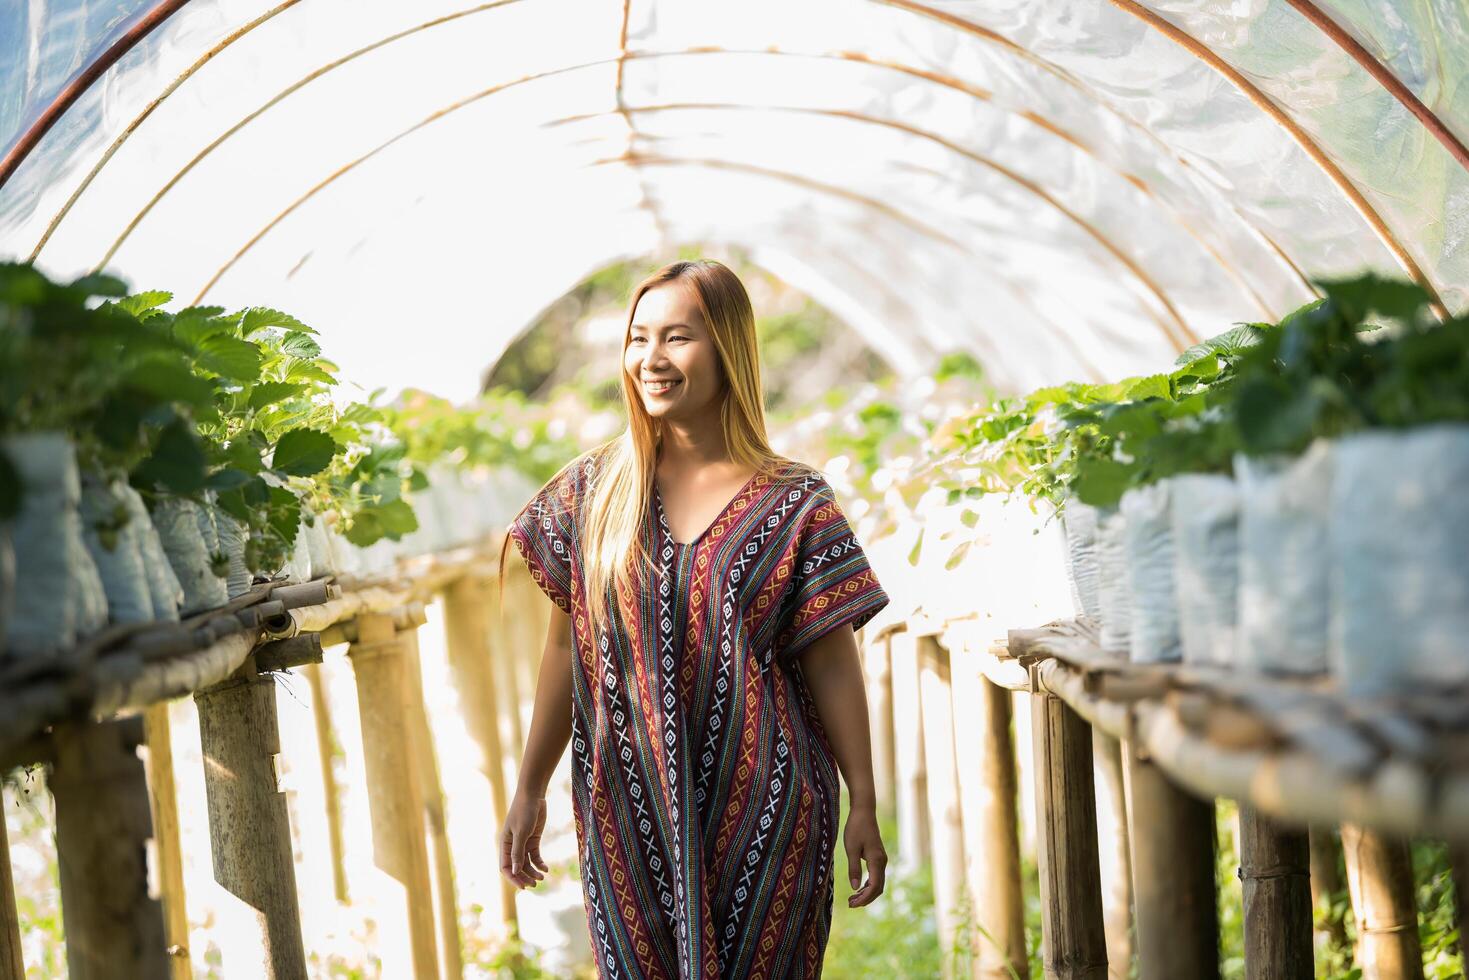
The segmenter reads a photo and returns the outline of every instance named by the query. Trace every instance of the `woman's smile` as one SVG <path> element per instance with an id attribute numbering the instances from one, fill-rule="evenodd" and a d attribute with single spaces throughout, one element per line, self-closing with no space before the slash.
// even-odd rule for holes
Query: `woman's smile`
<path id="1" fill-rule="evenodd" d="M 652 395 L 660 395 L 668 393 L 682 381 L 669 379 L 670 380 L 656 380 L 658 381 L 645 380 L 643 384 L 646 391 Z"/>

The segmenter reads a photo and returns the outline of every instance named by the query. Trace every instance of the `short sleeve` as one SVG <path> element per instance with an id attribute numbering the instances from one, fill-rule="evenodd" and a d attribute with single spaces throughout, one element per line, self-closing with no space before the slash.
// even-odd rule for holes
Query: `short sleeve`
<path id="1" fill-rule="evenodd" d="M 556 605 L 569 615 L 572 611 L 573 561 L 578 539 L 576 502 L 581 481 L 580 460 L 570 465 L 536 493 L 509 525 L 508 535 L 528 567 L 534 581 Z"/>
<path id="2" fill-rule="evenodd" d="M 775 643 L 775 659 L 788 667 L 800 653 L 821 637 L 848 623 L 855 632 L 871 619 L 891 600 L 878 580 L 852 528 L 828 484 L 823 479 L 816 484 L 815 499 L 806 512 L 798 536 L 793 577 Z"/>

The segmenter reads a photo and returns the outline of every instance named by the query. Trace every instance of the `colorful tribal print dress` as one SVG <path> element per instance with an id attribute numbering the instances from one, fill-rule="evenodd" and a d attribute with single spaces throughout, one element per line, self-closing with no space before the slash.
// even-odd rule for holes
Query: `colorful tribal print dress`
<path id="1" fill-rule="evenodd" d="M 788 460 L 777 473 L 756 473 L 694 543 L 673 542 L 656 488 L 642 532 L 656 569 L 650 586 L 642 595 L 623 595 L 611 630 L 592 636 L 579 555 L 579 509 L 596 465 L 596 449 L 582 456 L 521 511 L 509 533 L 539 586 L 572 618 L 574 641 L 572 752 L 575 819 L 585 906 L 599 975 L 604 980 L 745 980 L 819 977 L 831 919 L 834 845 L 838 837 L 839 773 L 796 657 L 816 639 L 846 623 L 858 629 L 889 602 L 827 481 L 816 470 Z"/>

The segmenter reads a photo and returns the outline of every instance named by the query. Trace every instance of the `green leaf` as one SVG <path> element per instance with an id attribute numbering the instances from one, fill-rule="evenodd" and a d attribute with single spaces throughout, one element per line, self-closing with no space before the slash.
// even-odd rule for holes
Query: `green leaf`
<path id="1" fill-rule="evenodd" d="M 415 467 L 412 471 L 409 480 L 408 487 L 411 492 L 421 492 L 429 489 L 430 483 L 427 474 L 422 470 Z"/>
<path id="2" fill-rule="evenodd" d="M 278 403 L 300 394 L 305 390 L 304 386 L 283 382 L 264 382 L 254 386 L 251 390 L 248 402 L 249 406 L 252 410 L 258 410 Z"/>
<path id="3" fill-rule="evenodd" d="M 363 510 L 354 515 L 351 524 L 343 534 L 348 542 L 357 547 L 366 547 L 382 539 L 385 533 L 382 524 L 373 511 Z"/>
<path id="4" fill-rule="evenodd" d="M 301 516 L 301 502 L 299 497 L 289 489 L 277 487 L 270 487 L 269 495 L 267 526 L 284 542 L 288 544 L 294 542 Z"/>
<path id="5" fill-rule="evenodd" d="M 152 361 L 137 365 L 123 376 L 122 384 L 142 391 L 160 400 L 178 402 L 201 407 L 209 404 L 214 394 L 214 382 L 195 374 L 184 365 L 165 361 Z"/>
<path id="6" fill-rule="evenodd" d="M 206 457 L 197 437 L 187 423 L 180 419 L 165 427 L 160 434 L 153 453 L 134 470 L 132 478 L 146 486 L 160 486 L 176 494 L 193 494 L 204 487 Z"/>
<path id="7" fill-rule="evenodd" d="M 1171 397 L 1171 389 L 1169 375 L 1155 374 L 1140 379 L 1131 385 L 1127 392 L 1127 398 L 1136 401 L 1140 401 L 1150 398 L 1159 398 L 1166 399 Z"/>
<path id="8" fill-rule="evenodd" d="M 972 545 L 972 541 L 963 541 L 953 550 L 945 563 L 944 568 L 947 570 L 952 570 L 961 564 L 967 555 Z"/>
<path id="9" fill-rule="evenodd" d="M 173 335 L 188 344 L 197 347 L 207 338 L 219 335 L 234 336 L 235 323 L 227 318 L 218 316 L 207 316 L 198 311 L 186 312 L 177 315 L 173 324 Z"/>
<path id="10" fill-rule="evenodd" d="M 247 337 L 255 331 L 270 327 L 277 327 L 300 333 L 313 334 L 317 332 L 290 315 L 272 309 L 261 307 L 246 309 L 241 324 L 241 335 Z"/>
<path id="11" fill-rule="evenodd" d="M 164 304 L 170 301 L 174 297 L 171 292 L 154 290 L 143 292 L 123 297 L 114 301 L 117 307 L 141 319 L 147 314 L 155 311 Z"/>
<path id="12" fill-rule="evenodd" d="M 93 273 L 74 280 L 70 285 L 71 289 L 79 291 L 88 296 L 101 296 L 122 298 L 128 296 L 128 288 L 122 280 L 114 276 L 103 273 Z"/>
<path id="13" fill-rule="evenodd" d="M 240 488 L 251 481 L 252 475 L 240 470 L 229 467 L 217 470 L 209 475 L 206 481 L 206 487 L 212 490 L 223 492 Z"/>
<path id="14" fill-rule="evenodd" d="M 246 383 L 255 381 L 259 376 L 262 360 L 261 350 L 254 343 L 223 334 L 218 334 L 204 338 L 198 345 L 199 361 L 208 370 L 225 378 Z"/>
<path id="15" fill-rule="evenodd" d="M 277 441 L 272 460 L 272 468 L 284 474 L 292 476 L 311 476 L 326 468 L 338 451 L 338 447 L 329 435 L 318 430 L 307 428 L 298 428 L 286 432 Z"/>
<path id="16" fill-rule="evenodd" d="M 374 509 L 389 537 L 396 540 L 404 534 L 417 530 L 419 526 L 414 510 L 406 500 L 399 498 Z"/>
<path id="17" fill-rule="evenodd" d="M 327 385 L 337 385 L 337 379 L 317 364 L 308 360 L 294 361 L 287 370 L 286 381 L 299 382 L 313 381 Z"/>
<path id="18" fill-rule="evenodd" d="M 321 356 L 321 349 L 318 343 L 305 333 L 297 332 L 287 333 L 280 347 L 283 352 L 294 357 L 309 360 Z"/>
<path id="19" fill-rule="evenodd" d="M 1076 480 L 1072 486 L 1076 496 L 1084 503 L 1100 507 L 1115 505 L 1132 483 L 1136 468 L 1134 464 L 1129 464 L 1106 458 L 1088 458 L 1078 460 Z"/>
<path id="20" fill-rule="evenodd" d="M 922 543 L 924 535 L 925 528 L 920 527 L 914 543 L 907 556 L 907 560 L 910 565 L 915 566 L 919 563 Z"/>

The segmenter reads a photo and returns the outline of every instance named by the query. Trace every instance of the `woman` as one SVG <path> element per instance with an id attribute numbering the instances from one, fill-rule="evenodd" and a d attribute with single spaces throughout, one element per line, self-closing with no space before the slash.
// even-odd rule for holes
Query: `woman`
<path id="1" fill-rule="evenodd" d="M 854 632 L 889 602 L 828 485 L 816 470 L 774 454 L 766 438 L 754 316 L 738 277 L 718 261 L 672 262 L 639 284 L 630 303 L 621 382 L 630 425 L 619 437 L 574 459 L 543 487 L 512 523 L 508 535 L 554 604 L 519 781 L 502 838 L 502 871 L 519 887 L 534 887 L 548 869 L 539 852 L 547 784 L 569 739 L 572 743 L 575 824 L 588 922 L 600 977 L 699 980 L 819 976 L 829 930 L 840 773 L 847 783 L 851 805 L 843 835 L 853 907 L 867 905 L 882 892 L 886 858 L 877 827 L 865 691 Z"/>

